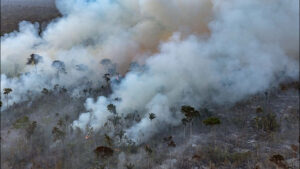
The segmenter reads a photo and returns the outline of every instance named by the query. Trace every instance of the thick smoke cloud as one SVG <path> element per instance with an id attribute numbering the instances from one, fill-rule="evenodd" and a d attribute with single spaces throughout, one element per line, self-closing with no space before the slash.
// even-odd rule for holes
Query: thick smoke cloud
<path id="1" fill-rule="evenodd" d="M 215 104 L 231 104 L 249 95 L 266 90 L 268 87 L 276 85 L 282 80 L 288 78 L 298 78 L 298 63 L 299 45 L 298 36 L 299 28 L 297 20 L 298 12 L 296 0 L 287 2 L 277 1 L 272 3 L 265 1 L 231 1 L 225 2 L 213 1 L 213 8 L 209 8 L 215 17 L 208 25 L 210 36 L 203 36 L 194 32 L 188 35 L 178 29 L 169 41 L 160 45 L 158 54 L 148 56 L 145 64 L 146 70 L 142 72 L 129 72 L 120 85 L 115 86 L 114 92 L 110 98 L 119 97 L 123 100 L 116 103 L 118 112 L 125 114 L 138 110 L 143 120 L 127 130 L 128 136 L 136 141 L 143 141 L 166 125 L 175 125 L 180 123 L 179 105 L 188 104 L 198 107 L 207 102 Z M 162 5 L 156 8 L 163 8 L 164 12 L 163 17 L 168 17 L 168 13 L 176 12 Z M 148 119 L 148 113 L 155 113 L 158 117 L 154 123 Z M 100 128 L 104 123 L 97 123 L 94 128 Z M 90 113 L 99 116 L 98 112 L 93 111 Z M 176 107 L 175 111 L 171 111 L 171 107 Z M 270 7 L 265 9 L 266 4 Z M 75 125 L 85 125 L 85 123 Z M 193 30 L 193 24 L 190 29 Z"/>
<path id="2" fill-rule="evenodd" d="M 263 0 L 231 0 L 227 1 L 215 0 L 188 1 L 174 0 L 128 0 L 120 1 L 98 0 L 91 1 L 77 0 L 61 0 L 56 3 L 64 17 L 54 20 L 40 36 L 37 30 L 38 26 L 24 22 L 20 24 L 20 31 L 8 34 L 1 38 L 1 82 L 2 88 L 11 87 L 18 92 L 12 92 L 10 102 L 17 102 L 24 101 L 28 90 L 34 88 L 37 95 L 42 88 L 60 84 L 75 91 L 79 88 L 83 88 L 82 79 L 98 82 L 106 71 L 105 66 L 100 63 L 102 59 L 110 59 L 120 73 L 125 75 L 120 84 L 112 84 L 113 93 L 107 98 L 102 96 L 95 100 L 91 98 L 86 101 L 87 112 L 82 114 L 72 125 L 85 130 L 87 126 L 97 130 L 103 126 L 111 114 L 106 108 L 109 103 L 115 104 L 118 113 L 124 116 L 130 113 L 137 112 L 142 119 L 127 129 L 126 133 L 128 137 L 138 142 L 142 142 L 168 125 L 175 126 L 181 123 L 182 114 L 178 111 L 181 105 L 188 104 L 198 108 L 207 103 L 220 105 L 231 104 L 248 96 L 265 90 L 288 78 L 297 79 L 299 75 L 299 21 L 299 0 L 277 0 L 273 1 Z M 43 56 L 43 63 L 37 65 L 35 70 L 34 66 L 24 64 L 32 52 Z M 50 64 L 56 59 L 65 62 L 67 74 L 56 76 L 57 72 Z M 87 71 L 78 71 L 75 65 L 87 65 Z M 139 67 L 128 72 L 130 66 L 133 62 L 138 63 Z M 155 113 L 157 118 L 152 121 L 148 119 L 148 113 Z M 22 74 L 19 78 L 16 74 Z"/>

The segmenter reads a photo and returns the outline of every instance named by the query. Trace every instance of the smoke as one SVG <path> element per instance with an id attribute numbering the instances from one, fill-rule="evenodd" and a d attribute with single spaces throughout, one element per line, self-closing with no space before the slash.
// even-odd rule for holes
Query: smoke
<path id="1" fill-rule="evenodd" d="M 119 97 L 123 100 L 116 103 L 117 111 L 125 115 L 136 110 L 140 113 L 142 120 L 127 130 L 127 135 L 135 141 L 144 141 L 154 134 L 166 125 L 176 125 L 180 123 L 180 105 L 188 104 L 198 107 L 207 102 L 217 104 L 231 104 L 252 94 L 263 91 L 271 86 L 275 86 L 286 78 L 298 78 L 298 32 L 299 28 L 297 20 L 298 12 L 296 0 L 287 2 L 277 1 L 272 3 L 265 1 L 231 1 L 225 2 L 213 1 L 214 5 L 212 11 L 214 18 L 208 25 L 210 32 L 209 37 L 193 33 L 185 35 L 178 30 L 169 41 L 161 44 L 157 53 L 146 58 L 144 71 L 133 71 L 128 73 L 120 85 L 115 86 L 111 98 Z M 148 113 L 154 113 L 158 116 L 153 122 L 149 120 Z M 166 13 L 176 12 L 166 7 L 159 6 Z M 100 128 L 104 123 L 97 123 L 94 128 Z M 175 107 L 175 111 L 171 111 L 171 107 Z"/>
<path id="2" fill-rule="evenodd" d="M 273 1 L 263 0 L 231 0 L 227 1 L 215 0 L 187 1 L 175 0 L 126 0 L 122 1 L 100 0 L 89 1 L 85 0 L 59 0 L 56 5 L 64 17 L 52 21 L 40 36 L 38 32 L 38 25 L 24 22 L 20 24 L 20 30 L 1 37 L 1 88 L 12 87 L 15 92 L 11 93 L 11 102 L 18 102 L 26 100 L 27 92 L 33 88 L 36 96 L 42 88 L 59 84 L 71 90 L 76 91 L 86 87 L 81 81 L 92 81 L 95 85 L 107 70 L 101 61 L 108 58 L 112 65 L 116 65 L 116 71 L 125 75 L 120 84 L 112 84 L 113 93 L 108 97 L 100 96 L 96 101 L 92 98 L 87 99 L 86 104 L 87 112 L 80 115 L 79 119 L 73 122 L 73 126 L 84 130 L 88 126 L 98 130 L 103 126 L 111 114 L 107 109 L 107 105 L 113 103 L 121 116 L 125 116 L 136 111 L 142 119 L 125 130 L 127 136 L 137 142 L 142 142 L 148 139 L 154 134 L 168 126 L 175 126 L 180 124 L 182 116 L 180 112 L 180 106 L 187 104 L 199 108 L 206 103 L 222 105 L 227 104 L 232 104 L 252 94 L 263 91 L 289 78 L 297 79 L 299 75 L 299 21 L 299 0 L 277 0 Z M 43 63 L 33 66 L 24 64 L 26 60 L 33 52 L 43 56 Z M 50 65 L 56 60 L 61 60 L 65 65 L 67 74 L 57 74 L 57 70 Z M 148 116 L 150 112 L 156 114 L 156 118 L 151 121 Z M 138 68 L 128 70 L 133 62 L 138 64 Z M 84 65 L 86 71 L 78 71 L 78 65 Z"/>

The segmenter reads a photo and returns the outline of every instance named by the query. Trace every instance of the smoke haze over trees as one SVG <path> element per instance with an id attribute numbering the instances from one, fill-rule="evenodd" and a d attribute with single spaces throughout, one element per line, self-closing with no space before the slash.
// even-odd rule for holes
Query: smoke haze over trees
<path id="1" fill-rule="evenodd" d="M 230 124 L 227 120 L 227 112 L 229 117 L 231 107 L 252 97 L 270 90 L 274 92 L 280 84 L 298 81 L 299 75 L 299 0 L 230 0 L 226 1 L 218 0 L 170 0 L 56 0 L 56 6 L 61 16 L 49 22 L 41 28 L 41 24 L 25 21 L 19 22 L 19 30 L 1 35 L 1 91 L 6 88 L 13 89 L 9 94 L 1 93 L 2 103 L 1 109 L 10 121 L 5 122 L 4 128 L 17 122 L 17 126 L 23 126 L 27 139 L 35 139 L 45 129 L 43 137 L 46 141 L 40 142 L 40 146 L 51 145 L 53 151 L 67 145 L 82 144 L 90 139 L 91 143 L 86 146 L 99 157 L 110 159 L 118 153 L 120 161 L 125 160 L 119 151 L 111 148 L 114 144 L 123 152 L 125 145 L 130 145 L 131 149 L 144 147 L 145 159 L 155 160 L 149 151 L 154 148 L 146 144 L 162 132 L 171 135 L 169 129 L 177 133 L 193 135 L 194 129 L 200 126 L 211 132 L 220 126 Z M 277 128 L 276 118 L 266 107 L 266 113 L 256 119 L 256 129 L 268 130 Z M 168 140 L 167 144 L 178 152 L 183 146 L 176 147 L 175 141 L 183 143 L 175 139 Z M 206 108 L 219 110 L 222 106 L 226 107 L 224 113 L 217 113 Z M 271 127 L 262 124 L 266 119 L 271 121 Z M 26 115 L 21 114 L 22 110 L 33 111 Z M 12 133 L 17 138 L 19 130 Z M 166 164 L 172 165 L 171 158 Z M 193 142 L 193 137 L 186 140 Z M 85 159 L 87 164 L 92 159 Z M 84 139 L 73 139 L 77 136 Z M 80 155 L 71 160 L 83 157 Z M 38 115 L 34 118 L 30 113 Z M 35 150 L 27 150 L 34 154 Z M 260 96 L 261 101 L 265 96 Z M 184 126 L 184 131 L 179 127 Z"/>

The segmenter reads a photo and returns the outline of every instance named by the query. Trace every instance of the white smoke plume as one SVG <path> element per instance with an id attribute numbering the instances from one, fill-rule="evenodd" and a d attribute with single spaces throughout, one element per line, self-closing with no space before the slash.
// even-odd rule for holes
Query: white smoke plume
<path id="1" fill-rule="evenodd" d="M 98 81 L 105 72 L 103 65 L 99 64 L 101 60 L 107 58 L 117 65 L 117 71 L 125 75 L 120 84 L 113 85 L 113 93 L 107 98 L 101 96 L 95 101 L 89 98 L 86 102 L 87 113 L 83 113 L 72 125 L 84 129 L 89 126 L 97 130 L 103 126 L 110 114 L 105 106 L 111 103 L 115 104 L 118 113 L 124 116 L 130 113 L 137 111 L 143 119 L 126 130 L 128 136 L 137 142 L 143 142 L 161 129 L 168 125 L 175 126 L 180 124 L 182 116 L 178 109 L 182 105 L 187 104 L 200 108 L 204 103 L 221 104 L 231 104 L 242 99 L 247 96 L 263 91 L 289 78 L 295 79 L 299 78 L 299 0 L 230 0 L 226 1 L 218 0 L 202 0 L 198 1 L 190 0 L 126 0 L 122 1 L 100 0 L 61 0 L 56 2 L 63 17 L 53 21 L 40 36 L 35 25 L 24 22 L 20 24 L 20 31 L 8 34 L 1 38 L 1 88 L 12 87 L 14 91 L 11 95 L 11 102 L 17 102 L 26 100 L 27 91 L 34 89 L 36 94 L 44 87 L 50 87 L 57 83 L 70 88 L 77 88 L 81 86 L 80 79 L 85 78 L 92 81 Z M 37 65 L 37 70 L 32 66 L 25 66 L 26 60 L 31 53 L 36 53 L 44 57 L 43 62 Z M 59 78 L 55 76 L 57 72 L 50 66 L 53 60 L 62 60 L 66 65 L 66 74 L 62 74 Z M 88 66 L 88 71 L 80 72 L 73 68 L 80 64 Z M 136 62 L 140 65 L 140 69 L 134 69 L 128 72 L 129 67 L 132 62 Z M 148 113 L 155 113 L 157 118 L 152 121 L 148 119 Z M 15 75 L 29 71 L 29 74 Z M 121 98 L 118 102 L 113 98 Z"/>

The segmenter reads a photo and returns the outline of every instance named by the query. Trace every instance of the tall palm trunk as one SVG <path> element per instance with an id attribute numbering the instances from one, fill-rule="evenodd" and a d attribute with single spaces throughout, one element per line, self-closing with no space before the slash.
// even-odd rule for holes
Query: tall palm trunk
<path id="1" fill-rule="evenodd" d="M 186 130 L 186 126 L 184 125 L 184 140 L 185 138 L 186 133 L 185 135 L 186 132 L 185 131 Z"/>
<path id="2" fill-rule="evenodd" d="M 8 94 L 6 94 L 6 97 L 7 107 L 8 109 Z"/>
<path id="3" fill-rule="evenodd" d="M 191 121 L 190 126 L 190 136 L 192 136 L 192 129 L 193 123 Z"/>

